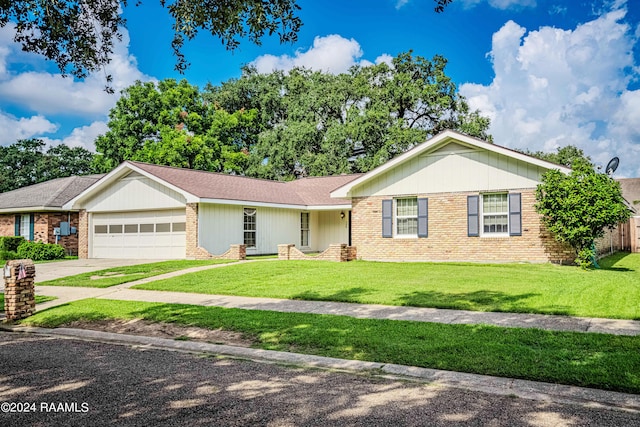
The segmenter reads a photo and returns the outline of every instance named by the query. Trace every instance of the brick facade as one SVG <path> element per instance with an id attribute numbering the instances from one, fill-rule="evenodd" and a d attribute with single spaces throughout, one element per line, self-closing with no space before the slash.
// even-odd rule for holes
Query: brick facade
<path id="1" fill-rule="evenodd" d="M 88 215 L 87 211 L 83 209 L 79 211 L 78 230 L 78 258 L 83 259 L 87 259 L 89 251 L 89 226 Z"/>
<path id="2" fill-rule="evenodd" d="M 37 212 L 33 214 L 34 222 L 34 236 L 33 240 L 45 243 L 58 243 L 65 248 L 67 254 L 74 255 L 78 255 L 78 235 L 62 236 L 57 241 L 54 232 L 54 228 L 59 227 L 61 222 L 69 222 L 72 227 L 78 227 L 78 212 Z M 5 214 L 0 216 L 0 236 L 15 236 L 15 218 L 16 214 Z"/>
<path id="3" fill-rule="evenodd" d="M 199 247 L 198 230 L 198 203 L 186 203 L 186 257 L 189 259 L 199 259 L 206 258 L 208 253 L 203 253 L 203 249 Z"/>
<path id="4" fill-rule="evenodd" d="M 344 244 L 330 244 L 326 250 L 317 255 L 308 255 L 296 248 L 294 244 L 278 244 L 278 260 L 321 260 L 341 262 L 345 262 L 355 260 L 357 255 L 357 251 L 355 247 Z"/>
<path id="5" fill-rule="evenodd" d="M 535 189 L 518 190 L 522 196 L 522 236 L 494 237 L 467 237 L 467 196 L 479 193 L 465 193 L 421 194 L 417 196 L 429 198 L 428 219 L 428 238 L 383 238 L 381 230 L 382 216 L 382 199 L 392 199 L 392 196 L 377 196 L 356 198 L 352 199 L 352 243 L 357 249 L 358 258 L 370 260 L 417 261 L 464 261 L 487 262 L 548 262 L 563 263 L 572 262 L 575 258 L 575 253 L 569 247 L 559 244 L 542 226 L 539 215 L 534 211 Z"/>

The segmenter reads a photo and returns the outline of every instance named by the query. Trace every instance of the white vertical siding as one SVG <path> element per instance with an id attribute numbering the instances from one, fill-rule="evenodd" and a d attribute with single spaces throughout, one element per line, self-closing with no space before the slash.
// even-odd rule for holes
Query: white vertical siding
<path id="1" fill-rule="evenodd" d="M 84 207 L 90 212 L 101 212 L 135 210 L 161 209 L 176 208 L 184 208 L 186 203 L 185 197 L 178 193 L 150 179 L 138 174 L 130 175 L 116 182 L 85 203 Z"/>
<path id="2" fill-rule="evenodd" d="M 352 195 L 357 197 L 377 195 L 393 195 L 434 193 L 468 191 L 494 191 L 512 188 L 533 188 L 539 183 L 545 170 L 540 167 L 506 156 L 483 150 L 471 150 L 455 144 L 450 144 L 435 152 L 409 160 L 359 187 L 355 188 Z"/>
<path id="3" fill-rule="evenodd" d="M 243 227 L 243 207 L 251 207 L 251 205 L 241 206 L 234 205 L 206 204 L 202 203 L 199 209 L 199 244 L 212 254 L 220 254 L 228 250 L 231 244 L 242 244 L 244 240 Z M 300 247 L 300 210 L 256 207 L 256 248 L 247 248 L 247 254 L 268 254 L 277 253 L 277 244 L 293 243 Z"/>
<path id="4" fill-rule="evenodd" d="M 318 219 L 317 224 L 317 233 L 314 233 L 314 246 L 315 250 L 322 251 L 328 248 L 330 244 L 343 243 L 348 244 L 348 212 L 344 211 L 345 215 L 344 220 L 340 218 L 340 211 L 320 211 L 315 213 Z"/>

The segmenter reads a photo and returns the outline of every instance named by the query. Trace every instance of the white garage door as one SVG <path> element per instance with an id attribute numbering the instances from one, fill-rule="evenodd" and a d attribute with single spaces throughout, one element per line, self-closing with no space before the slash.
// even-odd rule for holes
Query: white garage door
<path id="1" fill-rule="evenodd" d="M 186 257 L 185 243 L 186 239 L 186 215 L 184 209 L 171 210 L 115 213 L 93 213 L 92 218 L 91 243 L 92 247 L 91 258 L 129 258 L 152 259 L 177 259 Z"/>

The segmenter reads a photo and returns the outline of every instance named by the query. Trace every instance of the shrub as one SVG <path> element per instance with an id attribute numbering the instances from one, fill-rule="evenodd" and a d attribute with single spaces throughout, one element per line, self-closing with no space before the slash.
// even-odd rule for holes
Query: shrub
<path id="1" fill-rule="evenodd" d="M 14 251 L 7 250 L 3 249 L 0 249 L 0 260 L 8 260 L 17 259 L 17 253 Z"/>
<path id="2" fill-rule="evenodd" d="M 16 252 L 18 247 L 25 242 L 24 237 L 20 236 L 5 236 L 0 238 L 0 251 L 9 251 Z"/>
<path id="3" fill-rule="evenodd" d="M 46 260 L 61 259 L 65 257 L 65 251 L 63 247 L 55 244 L 48 244 L 41 242 L 30 242 L 26 241 L 18 247 L 17 254 L 19 258 L 27 258 L 36 261 Z"/>

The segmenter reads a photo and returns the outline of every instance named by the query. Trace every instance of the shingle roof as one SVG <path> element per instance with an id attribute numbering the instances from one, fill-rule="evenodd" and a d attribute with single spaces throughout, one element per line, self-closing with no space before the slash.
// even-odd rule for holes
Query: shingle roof
<path id="1" fill-rule="evenodd" d="M 61 208 L 67 202 L 79 194 L 105 175 L 88 175 L 86 176 L 75 176 L 55 179 L 10 191 L 0 194 L 0 209 L 5 210 L 16 208 L 22 209 L 27 208 Z"/>
<path id="2" fill-rule="evenodd" d="M 281 204 L 308 206 L 335 205 L 349 204 L 351 200 L 330 198 L 330 192 L 335 189 L 357 178 L 361 174 L 305 178 L 288 182 L 284 182 L 186 169 L 129 161 L 130 164 L 160 179 L 197 197 L 205 199 L 216 199 Z"/>

